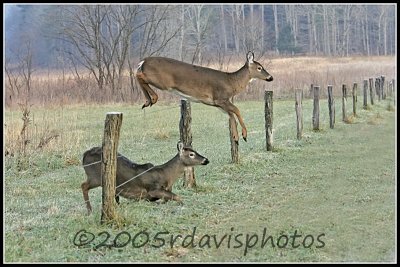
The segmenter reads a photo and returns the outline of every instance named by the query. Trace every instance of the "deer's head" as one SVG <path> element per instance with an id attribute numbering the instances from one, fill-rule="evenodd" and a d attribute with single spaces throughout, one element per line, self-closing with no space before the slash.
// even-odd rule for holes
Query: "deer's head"
<path id="1" fill-rule="evenodd" d="M 265 80 L 269 82 L 273 81 L 273 77 L 269 74 L 261 64 L 255 61 L 254 60 L 254 53 L 250 51 L 247 54 L 247 62 L 250 74 L 251 79 L 258 78 L 258 79 Z"/>
<path id="2" fill-rule="evenodd" d="M 203 165 L 207 165 L 209 162 L 209 160 L 192 149 L 192 148 L 184 146 L 182 142 L 179 142 L 177 146 L 179 153 L 180 160 L 187 166 Z"/>

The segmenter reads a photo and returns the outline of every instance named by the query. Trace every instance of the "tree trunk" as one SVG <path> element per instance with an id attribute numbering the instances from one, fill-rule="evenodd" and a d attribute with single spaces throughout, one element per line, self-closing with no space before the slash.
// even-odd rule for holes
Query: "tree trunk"
<path id="1" fill-rule="evenodd" d="M 277 9 L 277 5 L 273 5 L 274 19 L 275 35 L 275 46 L 276 52 L 279 56 L 278 42 L 279 38 L 279 29 L 278 24 Z"/>

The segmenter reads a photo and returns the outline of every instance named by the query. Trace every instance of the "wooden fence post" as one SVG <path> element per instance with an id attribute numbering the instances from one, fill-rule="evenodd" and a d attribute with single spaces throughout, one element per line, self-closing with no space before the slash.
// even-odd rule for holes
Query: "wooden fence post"
<path id="1" fill-rule="evenodd" d="M 229 129 L 230 133 L 231 151 L 231 155 L 232 163 L 237 163 L 239 162 L 238 143 L 239 142 L 235 141 L 233 133 L 235 128 L 236 130 L 237 128 L 237 123 L 234 117 L 229 117 Z"/>
<path id="2" fill-rule="evenodd" d="M 353 115 L 355 118 L 356 114 L 356 110 L 357 94 L 357 87 L 358 87 L 357 83 L 353 83 L 352 95 L 353 103 Z"/>
<path id="3" fill-rule="evenodd" d="M 378 101 L 381 101 L 381 97 L 380 84 L 380 77 L 377 77 L 375 80 L 375 87 L 376 93 L 378 96 Z"/>
<path id="4" fill-rule="evenodd" d="M 188 100 L 181 99 L 181 106 L 180 108 L 181 114 L 179 126 L 180 135 L 180 139 L 183 143 L 185 146 L 192 147 L 192 140 L 191 123 L 192 119 L 191 116 L 191 104 Z M 195 179 L 194 168 L 192 167 L 186 167 L 184 170 L 184 177 L 183 186 L 189 188 L 196 187 L 196 183 Z"/>
<path id="5" fill-rule="evenodd" d="M 386 93 L 385 80 L 385 76 L 383 75 L 381 75 L 380 83 L 382 96 L 382 100 L 386 99 Z"/>
<path id="6" fill-rule="evenodd" d="M 368 80 L 365 79 L 363 82 L 363 109 L 367 109 L 367 96 L 368 84 Z M 372 103 L 372 100 L 371 101 Z"/>
<path id="7" fill-rule="evenodd" d="M 273 149 L 273 91 L 265 91 L 265 97 L 264 95 L 265 103 L 265 121 L 266 141 L 266 147 L 267 151 L 272 151 Z"/>
<path id="8" fill-rule="evenodd" d="M 297 138 L 299 141 L 302 137 L 303 127 L 303 123 L 302 104 L 302 99 L 303 93 L 302 89 L 296 89 L 295 92 L 295 104 L 296 116 L 297 134 Z"/>
<path id="9" fill-rule="evenodd" d="M 314 86 L 312 83 L 310 86 L 309 92 L 308 96 L 309 94 L 309 98 L 313 98 Z"/>
<path id="10" fill-rule="evenodd" d="M 396 104 L 396 97 L 397 93 L 395 83 L 395 79 L 392 79 L 392 85 L 393 95 L 392 93 L 394 101 L 394 107 Z"/>
<path id="11" fill-rule="evenodd" d="M 101 164 L 102 184 L 102 205 L 101 224 L 107 223 L 112 221 L 116 219 L 115 203 L 116 187 L 116 177 L 117 159 L 118 141 L 119 143 L 120 130 L 122 123 L 122 113 L 116 112 L 109 112 L 106 116 L 105 124 L 103 141 L 102 146 L 102 160 Z"/>
<path id="12" fill-rule="evenodd" d="M 330 128 L 332 129 L 334 128 L 335 118 L 335 107 L 333 94 L 332 89 L 332 85 L 328 85 L 328 100 L 329 116 Z"/>
<path id="13" fill-rule="evenodd" d="M 319 130 L 319 110 L 320 112 L 319 103 L 319 97 L 320 87 L 318 86 L 314 86 L 314 90 L 313 113 L 312 120 L 313 126 L 313 130 Z"/>
<path id="14" fill-rule="evenodd" d="M 342 119 L 343 121 L 347 121 L 346 109 L 347 95 L 347 88 L 345 84 L 343 84 L 342 87 Z"/>
<path id="15" fill-rule="evenodd" d="M 374 105 L 374 99 L 373 84 L 373 78 L 369 78 L 369 85 L 370 95 L 370 99 L 371 105 Z"/>

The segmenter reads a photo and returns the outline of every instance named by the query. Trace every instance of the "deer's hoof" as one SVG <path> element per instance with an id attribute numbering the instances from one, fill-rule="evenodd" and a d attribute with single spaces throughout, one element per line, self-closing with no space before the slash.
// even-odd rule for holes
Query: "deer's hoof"
<path id="1" fill-rule="evenodd" d="M 245 142 L 246 141 L 247 143 L 247 131 L 243 130 L 245 131 L 242 131 L 242 136 Z"/>

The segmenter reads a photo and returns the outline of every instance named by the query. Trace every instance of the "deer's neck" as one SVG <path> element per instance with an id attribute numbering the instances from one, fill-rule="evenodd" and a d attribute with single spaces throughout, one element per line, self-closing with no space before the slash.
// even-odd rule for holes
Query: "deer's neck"
<path id="1" fill-rule="evenodd" d="M 179 177 L 184 171 L 184 165 L 180 159 L 179 154 L 176 155 L 176 156 L 164 164 L 163 168 L 163 177 L 165 177 L 168 187 L 172 186 Z"/>
<path id="2" fill-rule="evenodd" d="M 248 83 L 249 83 L 250 79 L 250 75 L 249 70 L 247 64 L 244 64 L 240 69 L 235 72 L 230 73 L 230 80 L 232 84 L 232 88 L 234 88 L 236 92 L 237 93 L 238 93 L 245 90 Z"/>

